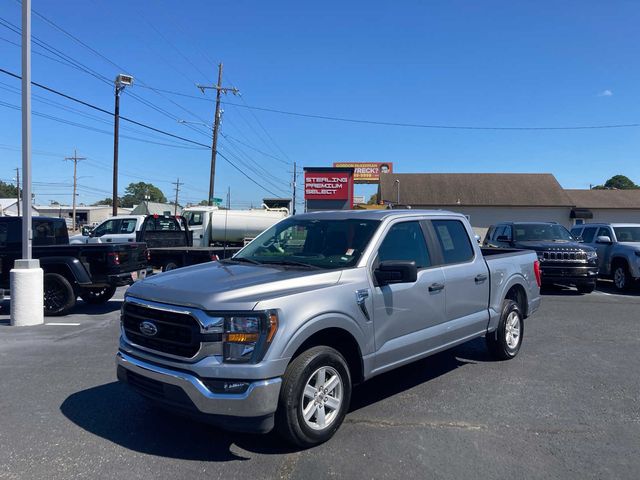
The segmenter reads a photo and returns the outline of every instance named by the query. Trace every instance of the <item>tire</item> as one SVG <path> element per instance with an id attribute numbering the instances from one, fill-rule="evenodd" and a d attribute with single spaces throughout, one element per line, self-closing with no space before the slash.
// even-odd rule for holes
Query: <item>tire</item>
<path id="1" fill-rule="evenodd" d="M 44 275 L 44 316 L 59 316 L 66 315 L 70 309 L 74 307 L 76 302 L 76 295 L 72 286 L 66 278 L 59 274 L 55 273 L 48 273 Z"/>
<path id="2" fill-rule="evenodd" d="M 622 262 L 617 262 L 619 263 L 614 264 L 613 273 L 613 280 L 615 288 L 620 291 L 625 291 L 631 288 L 631 277 L 626 263 Z"/>
<path id="3" fill-rule="evenodd" d="M 179 267 L 175 262 L 171 261 L 168 261 L 164 263 L 162 267 L 162 271 L 164 272 L 172 270 L 179 268 Z"/>
<path id="4" fill-rule="evenodd" d="M 524 332 L 524 326 L 522 313 L 520 308 L 517 303 L 512 300 L 506 299 L 503 302 L 502 312 L 497 330 L 492 332 L 486 336 L 486 343 L 491 356 L 497 360 L 508 360 L 514 358 L 518 353 L 522 344 Z M 517 331 L 517 337 L 514 335 Z"/>
<path id="5" fill-rule="evenodd" d="M 80 297 L 84 301 L 89 304 L 102 304 L 107 302 L 112 298 L 116 291 L 116 286 L 107 286 L 105 287 L 89 287 L 82 290 Z"/>
<path id="6" fill-rule="evenodd" d="M 597 284 L 593 283 L 589 283 L 591 284 L 583 284 L 577 285 L 577 289 L 579 293 L 583 294 L 587 294 L 592 293 L 595 289 Z"/>
<path id="7" fill-rule="evenodd" d="M 352 387 L 349 368 L 343 356 L 335 349 L 325 346 L 317 346 L 307 350 L 294 359 L 288 366 L 284 376 L 275 419 L 277 432 L 287 441 L 298 447 L 308 448 L 325 442 L 333 436 L 342 423 L 349 407 Z M 329 385 L 327 390 L 318 390 L 316 384 L 324 377 L 323 385 Z M 309 416 L 305 421 L 305 409 Z"/>

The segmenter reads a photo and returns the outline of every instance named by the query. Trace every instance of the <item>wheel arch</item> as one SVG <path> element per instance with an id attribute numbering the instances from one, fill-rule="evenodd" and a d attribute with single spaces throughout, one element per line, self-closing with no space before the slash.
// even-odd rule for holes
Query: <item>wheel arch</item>
<path id="1" fill-rule="evenodd" d="M 324 345 L 335 349 L 344 357 L 349 367 L 353 383 L 359 383 L 363 381 L 364 377 L 364 367 L 362 353 L 362 348 L 357 339 L 356 334 L 348 328 L 343 328 L 347 325 L 339 325 L 332 322 L 328 323 L 316 324 L 307 328 L 295 335 L 285 348 L 285 356 L 292 360 L 305 351 L 315 346 Z"/>

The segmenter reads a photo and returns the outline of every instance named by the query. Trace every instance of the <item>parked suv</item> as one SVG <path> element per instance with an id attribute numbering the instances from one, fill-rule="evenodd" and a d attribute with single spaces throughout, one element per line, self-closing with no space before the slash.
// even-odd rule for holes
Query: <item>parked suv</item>
<path id="1" fill-rule="evenodd" d="M 577 237 L 581 237 L 584 243 L 594 247 L 598 251 L 599 275 L 604 278 L 612 278 L 615 286 L 618 290 L 625 290 L 629 288 L 640 279 L 640 224 L 624 224 L 620 223 L 610 224 L 588 224 L 577 226 L 572 229 L 572 234 Z"/>
<path id="2" fill-rule="evenodd" d="M 484 241 L 484 246 L 499 248 L 515 248 L 535 250 L 541 265 L 543 285 L 559 284 L 576 286 L 580 293 L 590 293 L 595 289 L 598 272 L 597 253 L 595 249 L 582 243 L 576 238 L 562 225 L 552 222 L 507 222 L 490 226 Z"/>

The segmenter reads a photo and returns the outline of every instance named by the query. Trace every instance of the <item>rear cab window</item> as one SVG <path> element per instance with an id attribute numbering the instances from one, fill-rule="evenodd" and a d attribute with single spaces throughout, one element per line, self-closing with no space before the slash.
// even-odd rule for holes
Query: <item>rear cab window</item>
<path id="1" fill-rule="evenodd" d="M 432 220 L 432 224 L 435 232 L 436 238 L 440 246 L 442 253 L 444 265 L 462 263 L 470 261 L 474 258 L 475 254 L 467 231 L 463 223 L 458 220 Z"/>

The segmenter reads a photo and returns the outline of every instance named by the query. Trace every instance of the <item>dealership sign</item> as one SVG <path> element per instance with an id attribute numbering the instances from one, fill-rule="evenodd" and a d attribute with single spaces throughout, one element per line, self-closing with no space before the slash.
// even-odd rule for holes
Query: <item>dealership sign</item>
<path id="1" fill-rule="evenodd" d="M 351 182 L 350 174 L 346 172 L 310 171 L 305 171 L 305 199 L 310 200 L 348 200 L 350 197 L 352 183 Z"/>
<path id="2" fill-rule="evenodd" d="M 378 183 L 381 174 L 392 173 L 393 169 L 393 164 L 388 162 L 334 162 L 333 166 L 337 168 L 354 168 L 354 183 Z"/>

